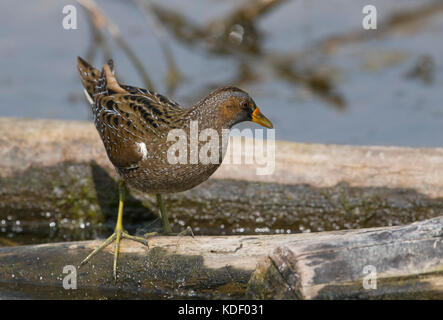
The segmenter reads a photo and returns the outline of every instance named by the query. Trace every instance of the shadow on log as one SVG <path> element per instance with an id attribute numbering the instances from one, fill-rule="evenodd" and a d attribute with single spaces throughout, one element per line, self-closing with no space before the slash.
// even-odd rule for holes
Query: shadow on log
<path id="1" fill-rule="evenodd" d="M 115 298 L 201 298 L 210 299 L 243 298 L 266 299 L 333 299 L 378 298 L 443 299 L 443 216 L 405 226 L 291 235 L 209 237 L 155 237 L 150 240 L 150 249 L 128 240 L 123 240 L 117 283 L 112 278 L 112 245 L 83 268 L 76 269 L 77 289 L 63 289 L 63 280 L 67 275 L 62 272 L 66 265 L 77 265 L 88 252 L 97 245 L 97 241 L 0 248 L 0 290 L 6 297 L 49 298 L 67 299 L 74 298 L 92 299 Z M 365 270 L 369 265 L 376 278 L 372 277 L 365 289 Z"/>

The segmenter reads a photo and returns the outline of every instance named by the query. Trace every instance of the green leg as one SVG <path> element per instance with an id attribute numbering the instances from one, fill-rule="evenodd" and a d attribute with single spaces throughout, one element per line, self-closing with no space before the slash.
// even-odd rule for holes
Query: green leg
<path id="1" fill-rule="evenodd" d="M 122 221 L 123 215 L 123 210 L 125 198 L 125 186 L 123 181 L 120 181 L 119 186 L 119 199 L 118 216 L 116 225 L 114 233 L 105 241 L 81 262 L 80 266 L 86 263 L 96 254 L 115 240 L 114 253 L 113 274 L 115 281 L 117 274 L 117 263 L 121 239 L 124 238 L 139 242 L 143 244 L 149 246 L 146 238 L 142 237 L 138 237 L 130 235 L 123 230 L 123 225 Z"/>
<path id="2" fill-rule="evenodd" d="M 161 194 L 156 194 L 157 202 L 159 206 L 161 214 L 161 218 L 164 231 L 167 234 L 172 234 L 172 230 L 170 226 L 169 220 L 165 209 L 163 199 Z"/>
<path id="3" fill-rule="evenodd" d="M 157 202 L 160 209 L 162 225 L 163 227 L 163 233 L 161 234 L 168 235 L 176 235 L 180 236 L 189 235 L 194 236 L 192 229 L 188 226 L 186 229 L 181 232 L 177 234 L 172 232 L 172 231 L 167 213 L 165 209 L 163 199 L 161 194 L 156 194 Z M 158 234 L 160 233 L 156 232 L 145 233 L 145 237 L 155 236 L 156 235 L 160 235 Z"/>

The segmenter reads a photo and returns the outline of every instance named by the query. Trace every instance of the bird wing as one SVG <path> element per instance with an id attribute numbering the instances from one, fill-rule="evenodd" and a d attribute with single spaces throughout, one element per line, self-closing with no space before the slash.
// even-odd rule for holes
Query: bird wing
<path id="1" fill-rule="evenodd" d="M 153 102 L 161 104 L 166 105 L 173 108 L 181 108 L 181 106 L 176 102 L 158 93 L 145 89 L 127 85 L 119 83 L 120 86 L 131 94 L 144 96 L 145 97 Z"/>
<path id="2" fill-rule="evenodd" d="M 176 127 L 175 123 L 180 119 L 180 113 L 184 110 L 175 102 L 157 93 L 144 89 L 118 83 L 114 75 L 114 64 L 110 59 L 103 67 L 101 72 L 94 68 L 85 61 L 78 57 L 78 69 L 80 73 L 87 97 L 92 106 L 95 125 L 101 137 L 109 157 L 114 166 L 123 169 L 136 168 L 139 162 L 150 153 L 155 153 L 155 150 L 147 150 L 146 144 L 154 139 L 163 138 L 169 129 Z"/>
<path id="3" fill-rule="evenodd" d="M 168 104 L 160 103 L 152 98 L 148 95 L 124 94 L 115 94 L 107 96 L 102 96 L 94 101 L 99 111 L 96 115 L 96 126 L 101 136 L 110 159 L 113 164 L 120 168 L 135 168 L 140 160 L 148 154 L 154 153 L 154 150 L 147 150 L 145 142 L 155 139 L 160 139 L 165 138 L 168 130 L 175 127 L 174 120 L 178 111 L 184 110 L 177 105 L 173 107 Z M 124 89 L 129 91 L 126 87 L 122 86 Z"/>

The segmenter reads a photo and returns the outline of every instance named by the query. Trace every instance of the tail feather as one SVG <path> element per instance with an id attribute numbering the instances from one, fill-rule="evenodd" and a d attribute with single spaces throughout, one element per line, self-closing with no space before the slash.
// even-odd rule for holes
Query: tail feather
<path id="1" fill-rule="evenodd" d="M 102 76 L 99 81 L 99 86 L 104 93 L 107 94 L 119 93 L 123 94 L 127 94 L 128 92 L 121 87 L 117 81 L 114 75 L 114 64 L 112 59 L 110 59 L 107 63 L 103 65 L 102 72 Z"/>
<path id="2" fill-rule="evenodd" d="M 80 57 L 77 57 L 77 67 L 80 74 L 81 80 L 87 94 L 88 100 L 91 101 L 95 91 L 95 87 L 98 85 L 101 74 L 101 72 L 90 65 L 90 64 Z"/>
<path id="3" fill-rule="evenodd" d="M 95 100 L 98 96 L 106 95 L 116 93 L 129 93 L 120 86 L 116 79 L 114 75 L 114 64 L 112 60 L 110 60 L 105 64 L 103 66 L 102 71 L 100 71 L 90 65 L 90 64 L 80 57 L 77 57 L 77 67 L 80 74 L 81 80 L 84 87 L 86 96 L 90 103 L 93 104 Z"/>

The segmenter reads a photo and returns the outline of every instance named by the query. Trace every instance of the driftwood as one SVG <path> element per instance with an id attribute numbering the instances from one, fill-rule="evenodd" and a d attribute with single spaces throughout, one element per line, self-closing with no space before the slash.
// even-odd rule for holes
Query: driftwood
<path id="1" fill-rule="evenodd" d="M 429 197 L 443 197 L 443 148 L 416 148 L 373 146 L 355 146 L 308 144 L 276 141 L 276 162 L 274 174 L 258 176 L 256 172 L 257 165 L 222 165 L 211 178 L 249 181 L 270 182 L 282 184 L 310 184 L 317 187 L 330 187 L 344 181 L 355 187 L 370 187 L 411 188 Z M 10 118 L 0 118 L 0 176 L 5 177 L 16 171 L 24 171 L 33 166 L 47 167 L 66 162 L 80 163 L 93 161 L 115 176 L 93 124 L 88 122 L 49 120 L 30 120 Z M 243 148 L 243 154 L 247 153 Z"/>
<path id="2" fill-rule="evenodd" d="M 84 298 L 88 299 L 109 298 L 226 298 L 289 299 L 421 298 L 443 299 L 443 216 L 405 226 L 305 234 L 262 236 L 198 237 L 156 237 L 151 239 L 149 250 L 143 245 L 125 240 L 122 248 L 117 281 L 112 278 L 112 248 L 98 255 L 91 263 L 76 270 L 76 289 L 64 289 L 62 280 L 68 275 L 72 276 L 72 271 L 62 272 L 67 265 L 75 266 L 99 242 L 95 241 L 0 248 L 0 291 L 15 297 L 64 298 Z M 369 281 L 364 282 L 368 271 L 375 272 Z"/>
<path id="3" fill-rule="evenodd" d="M 174 228 L 178 231 L 182 225 L 191 225 L 197 235 L 245 233 L 279 233 L 359 228 L 379 226 L 383 228 L 298 234 L 198 237 L 157 237 L 150 240 L 150 249 L 129 241 L 124 241 L 117 284 L 112 281 L 112 247 L 100 254 L 89 264 L 77 270 L 78 290 L 65 290 L 62 286 L 64 265 L 77 265 L 99 241 L 74 242 L 0 248 L 0 296 L 72 298 L 129 297 L 276 298 L 442 298 L 442 234 L 443 218 L 439 217 L 443 203 L 443 149 L 384 147 L 361 147 L 303 144 L 276 141 L 275 172 L 271 175 L 256 175 L 256 165 L 223 164 L 209 180 L 196 188 L 167 198 Z M 93 125 L 86 122 L 0 118 L 0 227 L 10 233 L 20 227 L 13 239 L 1 238 L 1 245 L 83 239 L 106 235 L 109 231 L 96 228 L 99 222 L 114 219 L 116 207 L 116 174 L 109 162 Z M 152 196 L 133 192 L 126 201 L 124 222 L 129 232 L 137 231 L 140 224 L 156 216 L 155 202 Z M 48 226 L 55 223 L 55 234 L 35 241 L 21 240 L 30 226 Z M 375 266 L 377 273 L 377 289 L 363 289 L 364 266 Z M 386 227 L 411 223 L 418 220 L 424 221 L 404 226 Z"/>
<path id="4" fill-rule="evenodd" d="M 271 175 L 256 175 L 257 165 L 223 164 L 209 180 L 194 189 L 178 194 L 167 195 L 166 204 L 175 231 L 180 231 L 184 225 L 190 225 L 198 235 L 305 232 L 328 231 L 343 229 L 375 227 L 405 224 L 438 216 L 443 205 L 443 149 L 384 147 L 363 147 L 293 143 L 276 141 L 275 172 Z M 6 233 L 13 233 L 18 243 L 83 240 L 99 235 L 103 238 L 112 231 L 113 223 L 101 224 L 107 221 L 115 221 L 117 198 L 116 174 L 105 154 L 103 146 L 93 125 L 88 122 L 0 118 L 0 222 Z M 154 196 L 132 191 L 125 204 L 124 224 L 128 231 L 142 233 L 152 231 L 150 223 L 159 218 Z M 31 234 L 34 240 L 21 239 Z"/>

